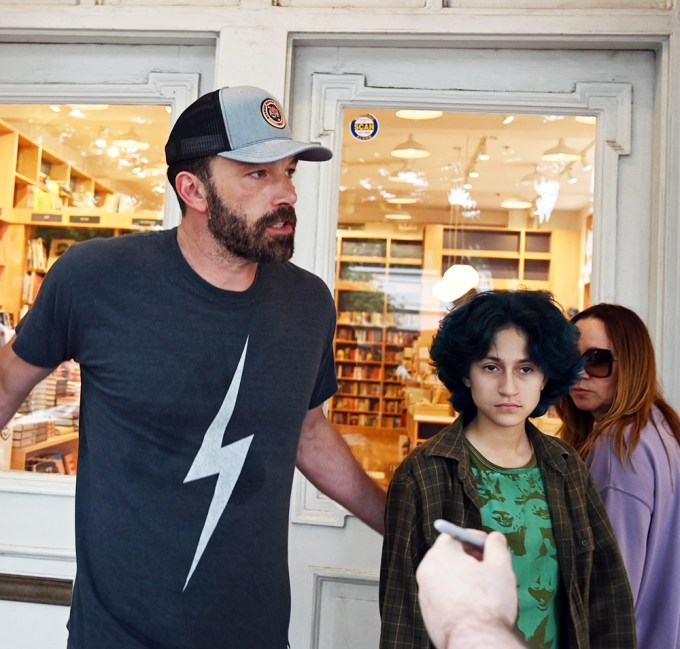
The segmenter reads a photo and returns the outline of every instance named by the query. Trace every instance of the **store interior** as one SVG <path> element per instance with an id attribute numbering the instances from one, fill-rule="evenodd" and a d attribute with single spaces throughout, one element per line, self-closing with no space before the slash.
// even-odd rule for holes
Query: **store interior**
<path id="1" fill-rule="evenodd" d="M 385 484 L 403 455 L 456 417 L 428 362 L 428 347 L 440 317 L 468 290 L 527 287 L 553 291 L 567 314 L 588 305 L 596 123 L 592 116 L 469 113 L 368 108 L 345 110 L 338 184 L 337 265 L 333 285 L 339 316 L 334 346 L 340 391 L 329 403 L 329 418 L 340 430 L 368 472 Z M 165 200 L 175 200 L 167 189 L 163 149 L 170 127 L 169 107 L 154 105 L 0 105 L 0 323 L 4 342 L 34 300 L 46 271 L 69 245 L 87 238 L 161 228 Z M 61 368 L 30 396 L 20 418 L 14 420 L 0 450 L 0 468 L 57 473 L 76 472 L 78 369 L 71 364 Z M 558 422 L 548 416 L 540 427 L 552 434 Z"/>

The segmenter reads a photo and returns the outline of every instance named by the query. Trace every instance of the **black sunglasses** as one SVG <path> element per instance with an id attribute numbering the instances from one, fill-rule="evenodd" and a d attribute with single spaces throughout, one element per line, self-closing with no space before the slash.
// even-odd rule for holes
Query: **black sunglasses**
<path id="1" fill-rule="evenodd" d="M 616 360 L 610 350 L 593 348 L 586 351 L 582 356 L 584 363 L 584 369 L 591 377 L 600 378 L 606 378 L 612 375 L 613 367 L 613 362 Z"/>

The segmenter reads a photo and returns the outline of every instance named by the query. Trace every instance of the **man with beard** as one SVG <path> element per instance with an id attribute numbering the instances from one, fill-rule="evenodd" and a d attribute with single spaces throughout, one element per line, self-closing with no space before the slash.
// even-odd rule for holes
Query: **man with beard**
<path id="1" fill-rule="evenodd" d="M 218 89 L 200 98 L 179 116 L 166 146 L 169 177 L 183 214 L 180 227 L 162 232 L 140 233 L 73 245 L 52 267 L 31 310 L 17 327 L 16 337 L 0 351 L 0 423 L 5 424 L 33 386 L 64 360 L 75 359 L 81 366 L 80 452 L 76 493 L 77 572 L 69 622 L 69 649 L 214 648 L 286 648 L 290 598 L 287 564 L 288 506 L 295 465 L 319 488 L 381 533 L 385 494 L 360 468 L 346 444 L 326 420 L 321 405 L 337 390 L 332 347 L 336 317 L 332 297 L 320 279 L 290 263 L 296 222 L 293 177 L 298 160 L 326 161 L 332 153 L 319 145 L 293 141 L 278 101 L 256 87 Z"/>

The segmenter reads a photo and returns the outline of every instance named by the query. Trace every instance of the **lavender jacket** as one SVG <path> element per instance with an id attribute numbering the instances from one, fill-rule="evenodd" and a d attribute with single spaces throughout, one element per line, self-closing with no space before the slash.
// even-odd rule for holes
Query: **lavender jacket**
<path id="1" fill-rule="evenodd" d="M 680 519 L 680 446 L 667 429 L 666 422 L 659 410 L 654 407 L 652 417 L 659 430 L 650 420 L 641 432 L 640 441 L 631 458 L 622 465 L 612 447 L 610 438 L 600 437 L 586 461 L 603 499 L 622 553 L 635 602 L 635 608 L 638 644 L 641 649 L 680 649 Z"/>

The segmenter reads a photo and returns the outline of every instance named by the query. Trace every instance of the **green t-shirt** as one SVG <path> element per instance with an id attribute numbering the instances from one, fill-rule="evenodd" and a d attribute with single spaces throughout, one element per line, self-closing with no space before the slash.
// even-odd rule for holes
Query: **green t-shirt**
<path id="1" fill-rule="evenodd" d="M 515 469 L 506 469 L 490 463 L 468 442 L 472 463 L 472 471 L 480 495 L 484 503 L 481 512 L 482 525 L 485 531 L 498 530 L 506 536 L 518 582 L 519 610 L 517 626 L 533 649 L 558 649 L 558 614 L 557 597 L 559 589 L 559 566 L 551 519 L 540 469 L 536 466 L 535 457 L 529 466 Z"/>

